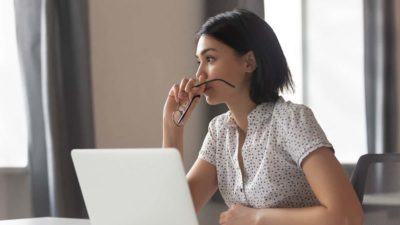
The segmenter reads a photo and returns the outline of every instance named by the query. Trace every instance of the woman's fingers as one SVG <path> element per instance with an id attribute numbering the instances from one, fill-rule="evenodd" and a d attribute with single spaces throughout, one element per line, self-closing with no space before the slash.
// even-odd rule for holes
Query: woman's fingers
<path id="1" fill-rule="evenodd" d="M 171 90 L 172 90 L 172 95 L 174 98 L 177 104 L 178 102 L 179 104 L 179 97 L 178 99 L 179 90 L 179 86 L 178 84 L 174 84 L 174 85 Z"/>
<path id="2" fill-rule="evenodd" d="M 192 105 L 191 103 L 190 108 L 189 105 L 185 106 L 189 108 L 186 108 L 186 112 L 185 116 L 181 122 L 179 123 L 180 125 L 185 124 L 185 123 L 190 117 L 192 113 L 196 107 L 197 104 L 200 98 L 201 97 L 193 97 L 194 98 L 190 101 L 192 101 Z"/>
<path id="3" fill-rule="evenodd" d="M 185 87 L 185 91 L 188 93 L 189 93 L 193 90 L 191 90 L 194 86 L 196 82 L 196 80 L 194 79 L 189 79 Z"/>
<path id="4" fill-rule="evenodd" d="M 192 99 L 195 95 L 196 94 L 194 88 L 193 88 L 196 82 L 196 80 L 194 79 L 190 79 L 187 83 L 185 87 L 185 93 L 186 91 L 189 95 L 189 98 Z"/>
<path id="5" fill-rule="evenodd" d="M 206 78 L 205 76 L 200 76 L 198 80 L 198 83 L 196 79 L 189 79 L 187 83 L 185 89 L 185 93 L 186 91 L 189 95 L 190 100 L 191 99 L 195 96 L 198 95 L 202 95 L 205 89 L 205 85 L 201 85 L 200 87 L 195 87 L 196 84 L 200 84 L 204 82 L 205 82 Z"/>
<path id="6" fill-rule="evenodd" d="M 189 97 L 188 93 L 185 90 L 185 88 L 189 80 L 190 79 L 185 78 L 183 79 L 182 79 L 179 87 L 179 91 L 178 96 L 179 100 L 184 101 L 188 99 Z"/>
<path id="7" fill-rule="evenodd" d="M 194 79 L 183 78 L 179 84 L 175 84 L 170 88 L 168 99 L 165 105 L 164 110 L 164 118 L 170 118 L 171 114 L 175 122 L 176 119 L 180 119 L 180 118 L 184 112 L 185 116 L 181 124 L 183 125 L 184 121 L 187 121 L 190 115 L 195 108 L 199 100 L 199 96 L 203 93 L 205 88 L 203 84 L 201 87 L 194 87 L 197 83 L 206 81 L 204 77 L 200 76 L 198 81 Z M 177 114 L 177 109 L 181 113 Z M 188 105 L 192 102 L 190 106 Z"/>
<path id="8" fill-rule="evenodd" d="M 176 103 L 180 103 L 185 102 L 192 99 L 193 95 L 193 87 L 197 81 L 194 79 L 183 78 L 179 84 L 174 84 L 170 91 L 169 95 L 175 99 Z"/>

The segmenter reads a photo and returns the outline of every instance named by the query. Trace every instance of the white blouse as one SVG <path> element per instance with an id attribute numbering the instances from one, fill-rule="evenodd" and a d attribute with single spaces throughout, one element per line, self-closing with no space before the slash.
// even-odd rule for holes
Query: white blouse
<path id="1" fill-rule="evenodd" d="M 216 117 L 210 122 L 207 134 L 199 153 L 199 158 L 216 166 L 219 190 L 224 200 L 227 205 L 240 204 L 255 208 L 293 208 L 319 205 L 319 202 L 312 191 L 300 166 L 304 158 L 312 152 L 323 146 L 333 149 L 332 145 L 327 139 L 323 131 L 317 122 L 311 110 L 307 106 L 286 102 L 281 96 L 276 103 L 264 103 L 257 106 L 248 116 L 248 128 L 245 140 L 242 147 L 243 167 L 243 177 L 239 165 L 238 152 L 239 133 L 235 122 L 230 111 Z"/>

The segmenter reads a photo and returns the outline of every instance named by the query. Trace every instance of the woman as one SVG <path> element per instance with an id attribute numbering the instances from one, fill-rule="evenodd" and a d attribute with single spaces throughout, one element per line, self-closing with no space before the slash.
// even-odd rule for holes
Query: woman
<path id="1" fill-rule="evenodd" d="M 305 106 L 284 101 L 278 94 L 287 89 L 293 89 L 291 75 L 279 43 L 273 31 L 267 23 L 247 10 L 235 10 L 220 14 L 211 18 L 203 25 L 198 33 L 198 41 L 196 54 L 199 64 L 195 79 L 185 79 L 171 88 L 164 107 L 163 118 L 163 147 L 175 147 L 183 154 L 183 135 L 185 123 L 196 106 L 198 99 L 194 96 L 203 95 L 209 105 L 226 104 L 229 111 L 214 118 L 209 124 L 209 128 L 198 157 L 187 177 L 195 208 L 197 212 L 202 208 L 215 192 L 219 189 L 229 209 L 220 215 L 219 222 L 225 225 L 280 224 L 337 225 L 344 224 L 361 225 L 363 216 L 362 209 L 352 188 L 341 166 L 335 157 L 333 148 L 315 119 L 311 110 Z M 194 99 L 182 122 L 176 120 L 177 108 L 188 105 Z"/>

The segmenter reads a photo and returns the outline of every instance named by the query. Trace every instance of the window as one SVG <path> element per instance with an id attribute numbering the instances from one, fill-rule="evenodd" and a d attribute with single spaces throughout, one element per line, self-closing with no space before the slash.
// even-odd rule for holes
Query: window
<path id="1" fill-rule="evenodd" d="M 305 1 L 293 0 L 264 0 L 266 21 L 271 25 L 276 32 L 291 68 L 296 86 L 296 95 L 286 97 L 295 102 L 307 104 L 313 111 L 318 121 L 335 148 L 337 158 L 343 163 L 355 163 L 361 155 L 367 153 L 366 124 L 364 78 L 364 60 L 363 5 L 362 0 L 309 0 Z"/>
<path id="2" fill-rule="evenodd" d="M 284 93 L 283 96 L 285 100 L 289 100 L 296 103 L 303 103 L 303 73 L 302 28 L 302 22 L 301 1 L 297 0 L 264 0 L 265 10 L 265 18 L 276 34 L 283 50 L 289 66 L 295 86 L 295 93 L 292 94 L 288 93 Z M 287 7 L 289 3 L 290 7 Z"/>
<path id="3" fill-rule="evenodd" d="M 19 65 L 16 38 L 14 7 L 14 0 L 0 0 L 0 27 L 1 31 L 0 40 L 0 112 L 0 167 L 27 167 L 27 123 L 25 102 L 23 84 Z"/>

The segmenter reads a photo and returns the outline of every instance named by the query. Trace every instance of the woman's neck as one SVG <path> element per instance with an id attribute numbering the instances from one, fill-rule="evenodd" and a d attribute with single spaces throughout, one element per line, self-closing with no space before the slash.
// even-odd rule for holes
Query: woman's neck
<path id="1" fill-rule="evenodd" d="M 241 100 L 239 99 L 234 102 L 228 103 L 227 102 L 227 106 L 231 112 L 234 119 L 238 127 L 241 131 L 245 133 L 247 132 L 248 122 L 248 115 L 252 110 L 256 108 L 257 105 L 250 98 L 246 98 Z"/>

